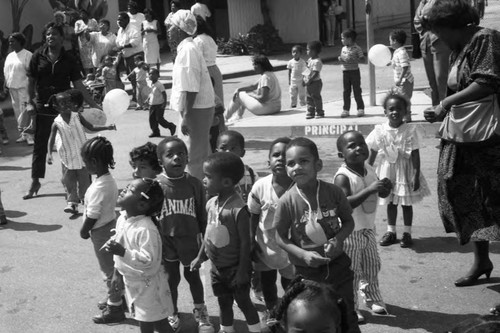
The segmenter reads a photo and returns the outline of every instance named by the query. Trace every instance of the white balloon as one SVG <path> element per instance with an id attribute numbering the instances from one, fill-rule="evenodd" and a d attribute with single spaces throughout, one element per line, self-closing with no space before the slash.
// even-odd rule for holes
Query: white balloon
<path id="1" fill-rule="evenodd" d="M 387 66 L 390 61 L 391 61 L 392 55 L 390 49 L 386 46 L 382 44 L 377 44 L 373 46 L 372 46 L 369 51 L 368 53 L 368 57 L 371 63 L 376 66 L 381 67 Z"/>
<path id="2" fill-rule="evenodd" d="M 127 92 L 121 89 L 111 89 L 105 96 L 103 102 L 103 109 L 107 116 L 110 118 L 116 119 L 126 112 L 129 106 L 130 102 Z"/>
<path id="3" fill-rule="evenodd" d="M 103 126 L 106 124 L 107 120 L 106 114 L 102 111 L 98 109 L 94 108 L 90 108 L 88 109 L 84 109 L 81 115 L 87 121 L 93 125 L 96 126 Z M 88 133 L 93 133 L 93 132 L 84 128 L 84 131 Z"/>

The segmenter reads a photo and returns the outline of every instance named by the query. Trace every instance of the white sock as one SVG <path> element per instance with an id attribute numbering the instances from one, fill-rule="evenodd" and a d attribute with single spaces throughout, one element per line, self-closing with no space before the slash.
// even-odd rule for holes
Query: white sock
<path id="1" fill-rule="evenodd" d="M 235 333 L 235 330 L 233 326 L 232 325 L 230 326 L 226 326 L 220 325 L 220 331 L 223 331 L 229 333 Z"/>
<path id="2" fill-rule="evenodd" d="M 111 306 L 118 306 L 122 305 L 122 300 L 121 300 L 118 302 L 111 302 L 108 298 L 107 304 Z"/>
<path id="3" fill-rule="evenodd" d="M 407 233 L 411 234 L 411 226 L 404 226 L 404 232 Z"/>
<path id="4" fill-rule="evenodd" d="M 260 333 L 261 331 L 261 329 L 260 322 L 252 325 L 247 324 L 249 332 L 252 333 Z"/>
<path id="5" fill-rule="evenodd" d="M 388 225 L 387 230 L 389 232 L 396 233 L 396 226 L 394 225 Z"/>

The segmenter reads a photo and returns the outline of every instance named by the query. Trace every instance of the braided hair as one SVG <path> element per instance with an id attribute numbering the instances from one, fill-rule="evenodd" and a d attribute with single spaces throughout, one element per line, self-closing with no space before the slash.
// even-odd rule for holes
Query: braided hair
<path id="1" fill-rule="evenodd" d="M 164 193 L 162 188 L 160 184 L 157 180 L 150 178 L 142 178 L 141 181 L 149 186 L 146 191 L 143 191 L 142 200 L 148 202 L 150 208 L 144 214 L 153 218 L 153 220 L 159 215 L 162 208 L 164 197 Z"/>
<path id="2" fill-rule="evenodd" d="M 108 168 L 114 169 L 115 163 L 113 156 L 113 148 L 111 142 L 104 137 L 101 136 L 97 136 L 91 139 L 90 139 L 85 142 L 81 150 L 81 154 L 84 160 L 88 160 L 95 159 L 100 163 Z"/>
<path id="3" fill-rule="evenodd" d="M 329 315 L 339 323 L 340 333 L 348 332 L 347 317 L 347 309 L 344 301 L 334 289 L 331 285 L 303 279 L 300 275 L 292 280 L 280 302 L 270 313 L 270 318 L 275 318 L 274 326 L 270 327 L 273 332 L 284 332 L 287 328 L 287 313 L 291 303 L 298 299 L 310 303 L 320 301 L 324 307 L 328 308 L 328 312 L 324 315 Z"/>

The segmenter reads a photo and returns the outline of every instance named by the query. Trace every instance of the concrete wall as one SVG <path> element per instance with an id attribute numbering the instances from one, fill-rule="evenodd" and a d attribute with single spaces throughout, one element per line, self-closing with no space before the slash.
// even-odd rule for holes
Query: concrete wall
<path id="1" fill-rule="evenodd" d="M 410 4 L 408 0 L 384 0 L 382 1 L 372 1 L 372 20 L 374 29 L 393 26 L 409 22 L 410 20 Z M 357 0 L 347 0 L 349 7 L 354 3 L 354 12 L 355 20 L 354 25 L 357 32 L 366 32 L 366 23 L 365 2 Z M 352 21 L 352 16 L 348 18 Z M 349 23 L 348 26 L 352 26 Z"/>

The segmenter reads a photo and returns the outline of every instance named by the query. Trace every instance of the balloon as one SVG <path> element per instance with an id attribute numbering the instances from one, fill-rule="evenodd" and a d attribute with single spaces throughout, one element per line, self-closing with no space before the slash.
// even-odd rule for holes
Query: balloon
<path id="1" fill-rule="evenodd" d="M 103 102 L 103 107 L 104 111 L 108 117 L 115 119 L 119 117 L 126 112 L 129 106 L 130 102 L 128 94 L 124 90 L 120 89 L 111 89 L 105 96 Z"/>
<path id="2" fill-rule="evenodd" d="M 94 108 L 89 108 L 91 109 L 84 109 L 81 115 L 86 120 L 90 123 L 95 126 L 103 126 L 106 124 L 107 120 L 106 114 L 102 111 L 98 109 Z M 88 133 L 93 133 L 93 132 L 84 128 L 84 131 Z"/>
<path id="3" fill-rule="evenodd" d="M 372 46 L 369 51 L 368 53 L 368 57 L 371 63 L 376 66 L 382 67 L 386 66 L 390 62 L 392 57 L 391 52 L 388 47 L 382 44 L 377 44 L 373 46 Z"/>

